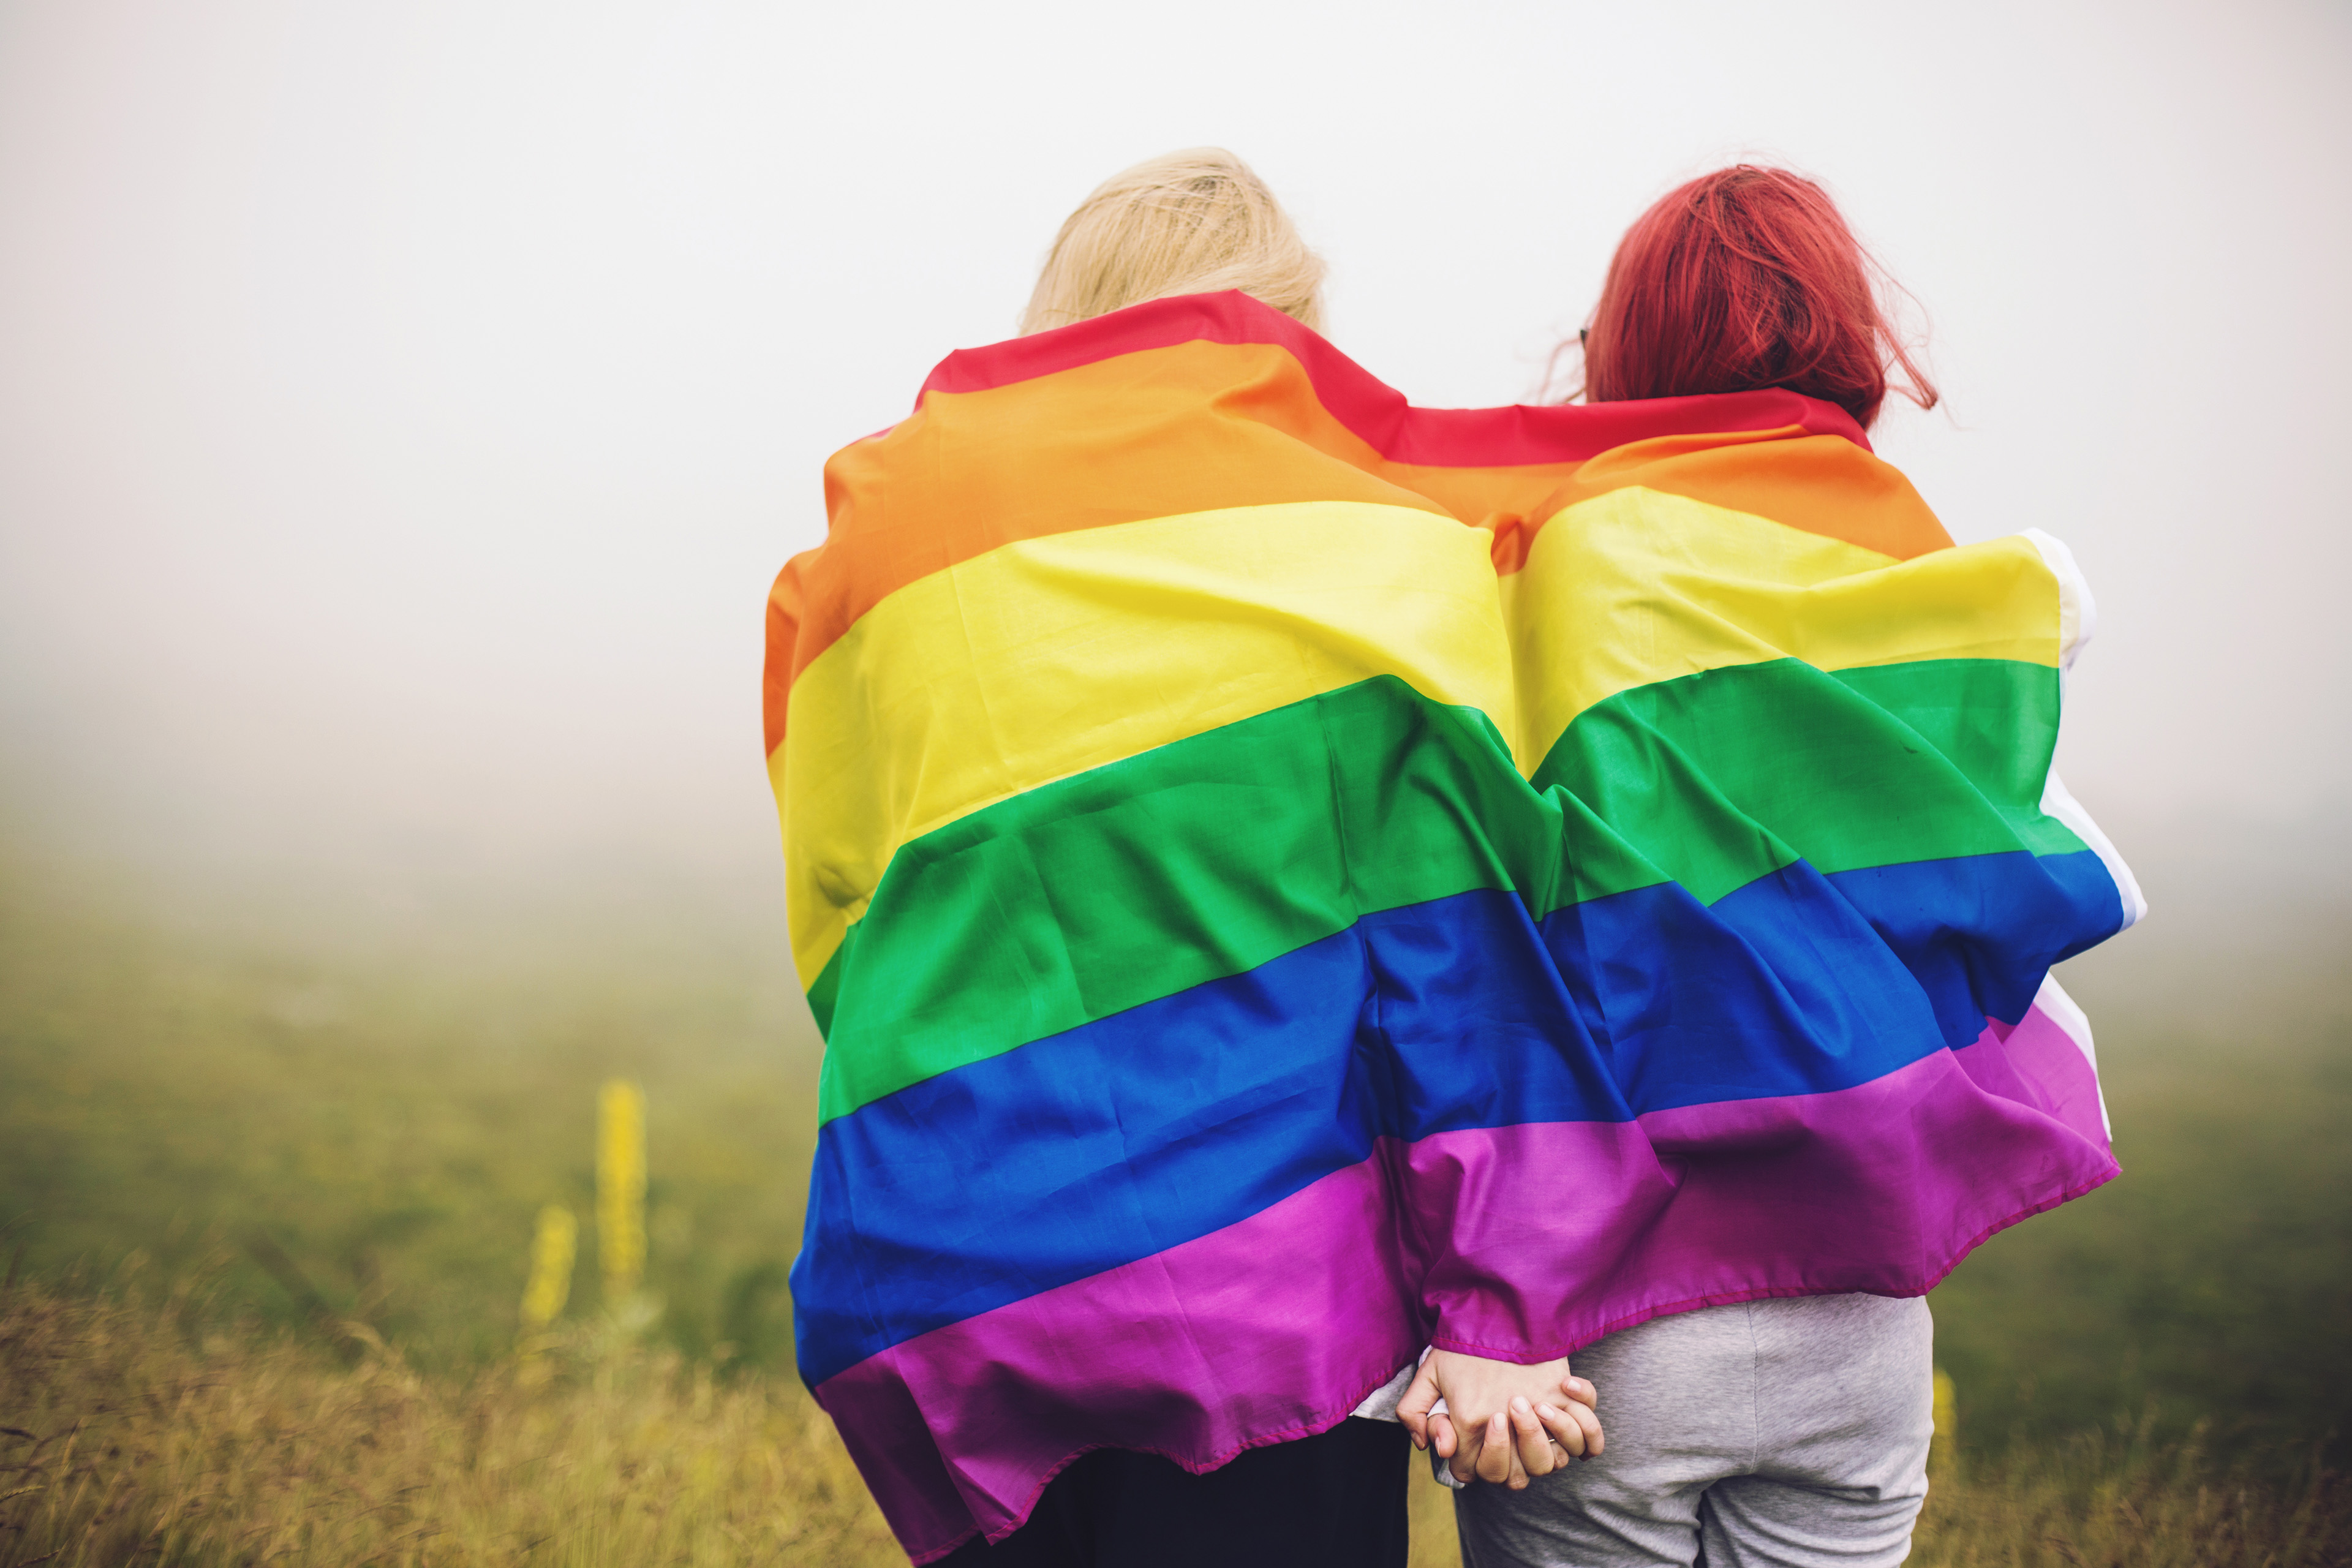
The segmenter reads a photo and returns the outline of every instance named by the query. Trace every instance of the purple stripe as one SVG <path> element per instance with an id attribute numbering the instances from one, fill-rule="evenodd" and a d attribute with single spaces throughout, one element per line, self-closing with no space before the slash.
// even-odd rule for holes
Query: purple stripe
<path id="1" fill-rule="evenodd" d="M 1682 1107 L 1624 1123 L 1545 1123 L 1439 1133 L 1409 1146 L 1384 1141 L 1374 1155 L 1242 1222 L 1145 1258 L 906 1341 L 829 1380 L 819 1389 L 886 1513 L 918 1563 L 944 1553 L 976 1529 L 997 1540 L 1024 1520 L 1050 1476 L 1087 1447 L 1109 1446 L 1160 1453 L 1201 1472 L 1246 1447 L 1307 1435 L 1335 1423 L 1424 1342 L 1525 1362 L 1558 1355 L 1655 1315 L 1757 1297 L 1860 1290 L 1920 1295 L 1991 1232 L 2096 1185 L 2116 1173 L 2104 1142 L 1970 1074 L 1953 1053 L 1942 1052 L 1845 1091 Z M 2025 1026 L 1968 1048 L 2006 1063 Z"/>
<path id="2" fill-rule="evenodd" d="M 1643 1115 L 1641 1155 L 1595 1137 L 1592 1124 L 1549 1124 L 1438 1134 L 1412 1147 L 1409 1191 L 1420 1231 L 1446 1240 L 1428 1260 L 1423 1296 L 1440 1315 L 1434 1343 L 1517 1361 L 1562 1354 L 1654 1316 L 1746 1299 L 1846 1291 L 1923 1295 L 1987 1235 L 2096 1185 L 2116 1173 L 2103 1140 L 2095 1145 L 2034 1108 L 1980 1089 L 1949 1053 L 1937 1053 L 1868 1084 L 1830 1093 L 1713 1103 Z M 1565 1212 L 1527 1214 L 1530 1172 L 1548 1174 Z"/>
<path id="3" fill-rule="evenodd" d="M 883 1352 L 828 1380 L 815 1390 L 818 1401 L 833 1417 L 843 1440 L 898 1539 L 919 1564 L 944 1553 L 976 1533 L 978 1528 L 965 1505 L 906 1379 Z"/>
<path id="4" fill-rule="evenodd" d="M 1107 1446 L 1163 1454 L 1196 1473 L 1215 1468 L 1244 1448 L 1315 1433 L 1338 1422 L 1424 1343 L 1396 1244 L 1387 1163 L 1381 1154 L 1332 1174 L 1244 1221 L 1162 1252 L 899 1343 L 829 1379 L 817 1390 L 894 1529 L 918 1563 L 945 1552 L 979 1527 L 998 1539 L 1025 1518 L 1049 1477 L 1085 1449 Z M 945 1456 L 939 1476 L 951 1491 L 894 1460 L 902 1453 Z"/>
<path id="5" fill-rule="evenodd" d="M 2104 1150 L 2109 1143 L 2095 1069 L 2084 1049 L 2057 1019 L 2036 1005 L 2014 1026 L 1992 1021 L 1977 1042 L 1954 1053 L 1972 1079 L 1989 1092 L 2034 1106 Z"/>

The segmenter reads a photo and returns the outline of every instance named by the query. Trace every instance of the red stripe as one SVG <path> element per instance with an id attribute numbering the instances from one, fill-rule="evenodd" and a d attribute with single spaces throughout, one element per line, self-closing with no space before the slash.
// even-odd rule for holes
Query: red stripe
<path id="1" fill-rule="evenodd" d="M 1482 468 L 1580 461 L 1627 443 L 1664 436 L 1800 427 L 1807 434 L 1840 436 L 1869 450 L 1864 431 L 1843 409 L 1782 389 L 1592 405 L 1519 405 L 1469 410 L 1417 408 L 1303 324 L 1236 290 L 1161 299 L 1034 335 L 951 353 L 931 373 L 921 392 L 969 393 L 1001 387 L 1129 353 L 1196 341 L 1279 345 L 1292 353 L 1306 370 L 1319 400 L 1331 416 L 1391 461 L 1433 467 Z"/>

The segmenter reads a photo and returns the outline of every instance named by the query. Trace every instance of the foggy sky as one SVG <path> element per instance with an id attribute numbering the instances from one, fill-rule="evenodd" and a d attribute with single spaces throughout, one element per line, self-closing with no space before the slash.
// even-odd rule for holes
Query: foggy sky
<path id="1" fill-rule="evenodd" d="M 1100 178 L 1145 155 L 1216 142 L 1253 162 L 1331 263 L 1331 337 L 1415 402 L 1461 406 L 1528 397 L 1548 350 L 1583 319 L 1615 238 L 1669 184 L 1735 157 L 1770 158 L 1820 177 L 1921 308 L 1945 410 L 1891 405 L 1878 439 L 1964 541 L 2039 525 L 2071 543 L 2098 594 L 2101 629 L 2073 683 L 2063 763 L 2075 794 L 2110 826 L 2315 819 L 2348 796 L 2347 500 L 2352 12 L 2338 5 L 1851 5 L 851 6 L 54 1 L 0 5 L 0 782 L 54 829 L 143 851 L 480 863 L 621 849 L 726 868 L 775 863 L 757 717 L 762 596 L 781 562 L 822 536 L 821 462 L 835 447 L 903 416 L 926 370 L 950 350 L 1006 337 L 1059 220 Z"/>

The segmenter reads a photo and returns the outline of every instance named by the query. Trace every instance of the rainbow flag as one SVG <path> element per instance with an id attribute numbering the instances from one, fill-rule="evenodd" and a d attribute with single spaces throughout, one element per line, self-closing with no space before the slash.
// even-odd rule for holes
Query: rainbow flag
<path id="1" fill-rule="evenodd" d="M 945 360 L 908 419 L 827 464 L 828 540 L 785 567 L 772 597 L 765 706 L 798 968 L 827 1043 L 806 1237 L 793 1273 L 800 1364 L 916 1561 L 1015 1528 L 1061 1465 L 1098 1445 L 1160 1452 L 1195 1470 L 1335 1424 L 1428 1344 L 1531 1362 L 1660 1314 L 1741 1299 L 1837 1291 L 1920 1294 L 1990 1234 L 2115 1175 L 2086 1025 L 2047 973 L 2141 912 L 2131 875 L 2051 772 L 2065 670 L 2090 631 L 2091 603 L 2063 545 L 2036 533 L 1960 548 L 1842 411 L 1782 391 L 1578 407 L 1420 411 L 1291 320 L 1229 293 L 1169 300 Z"/>

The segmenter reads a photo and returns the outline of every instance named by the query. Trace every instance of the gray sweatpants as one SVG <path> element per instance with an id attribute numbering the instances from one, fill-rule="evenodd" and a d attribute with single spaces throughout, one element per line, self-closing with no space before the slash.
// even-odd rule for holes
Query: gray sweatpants
<path id="1" fill-rule="evenodd" d="M 1601 1340 L 1572 1358 L 1573 1371 L 1596 1384 L 1606 1441 L 1603 1456 L 1533 1480 L 1523 1492 L 1478 1482 L 1454 1494 L 1457 1522 L 1466 1568 L 1664 1568 L 1899 1564 L 1908 1553 L 1913 1525 L 1924 1500 L 1932 1415 L 1932 1323 L 1925 1300 L 1840 1295 L 1738 1303 L 1660 1318 Z"/>

